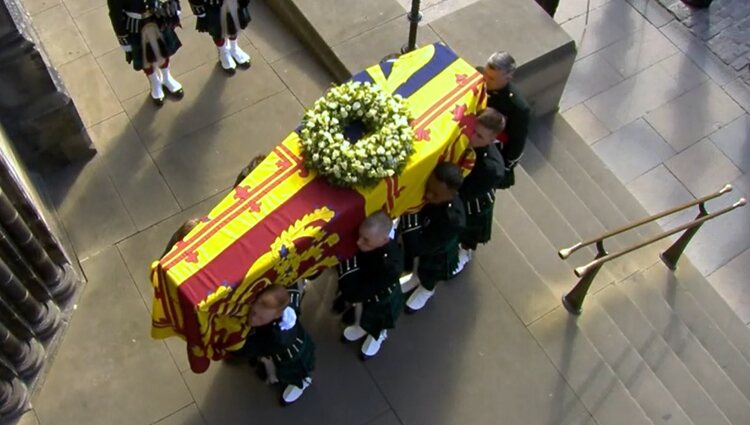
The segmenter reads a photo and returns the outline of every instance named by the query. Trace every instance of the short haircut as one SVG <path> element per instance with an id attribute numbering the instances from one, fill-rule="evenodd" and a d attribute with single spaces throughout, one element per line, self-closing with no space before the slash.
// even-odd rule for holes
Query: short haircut
<path id="1" fill-rule="evenodd" d="M 256 299 L 260 302 L 262 302 L 265 307 L 281 310 L 288 306 L 290 301 L 287 288 L 279 284 L 271 284 L 263 289 L 258 295 Z"/>
<path id="2" fill-rule="evenodd" d="M 393 227 L 393 222 L 389 215 L 385 211 L 381 210 L 372 214 L 366 218 L 361 226 L 367 229 L 380 235 L 388 235 Z"/>
<path id="3" fill-rule="evenodd" d="M 488 129 L 494 133 L 500 133 L 504 129 L 506 120 L 505 116 L 503 114 L 492 108 L 486 108 L 481 112 L 477 118 L 477 124 Z"/>
<path id="4" fill-rule="evenodd" d="M 237 177 L 235 183 L 233 187 L 237 187 L 259 164 L 265 160 L 266 155 L 256 155 L 250 162 L 246 167 L 242 169 L 242 170 Z"/>
<path id="5" fill-rule="evenodd" d="M 503 71 L 508 74 L 513 74 L 516 70 L 516 62 L 512 55 L 505 51 L 499 51 L 494 53 L 489 57 L 487 61 L 487 65 L 490 69 Z"/>
<path id="6" fill-rule="evenodd" d="M 162 257 L 166 255 L 174 246 L 178 242 L 184 239 L 190 231 L 194 229 L 201 221 L 198 219 L 194 218 L 188 220 L 184 223 L 181 226 L 172 236 L 168 242 Z"/>
<path id="7" fill-rule="evenodd" d="M 460 168 L 455 164 L 448 162 L 441 162 L 434 168 L 433 173 L 438 180 L 446 185 L 450 190 L 458 190 L 461 186 L 463 182 L 463 177 Z"/>

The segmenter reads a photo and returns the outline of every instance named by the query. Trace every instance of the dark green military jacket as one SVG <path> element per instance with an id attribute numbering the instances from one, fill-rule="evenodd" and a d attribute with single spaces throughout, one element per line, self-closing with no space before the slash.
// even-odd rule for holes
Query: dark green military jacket
<path id="1" fill-rule="evenodd" d="M 474 149 L 476 156 L 476 162 L 470 173 L 464 180 L 459 192 L 460 198 L 466 202 L 473 200 L 494 190 L 503 178 L 505 171 L 505 167 L 503 158 L 496 146 L 494 144 L 487 146 Z"/>
<path id="2" fill-rule="evenodd" d="M 525 100 L 513 83 L 510 83 L 502 89 L 488 92 L 487 106 L 496 110 L 503 114 L 506 118 L 506 124 L 504 132 L 507 136 L 507 140 L 502 145 L 501 152 L 507 169 L 513 167 L 518 161 L 523 151 L 527 135 L 530 118 L 530 108 Z"/>
<path id="3" fill-rule="evenodd" d="M 402 249 L 395 240 L 390 240 L 386 245 L 368 252 L 359 252 L 353 257 L 340 263 L 338 269 L 340 290 L 348 302 L 363 302 L 388 290 L 394 283 L 398 283 L 404 264 Z"/>

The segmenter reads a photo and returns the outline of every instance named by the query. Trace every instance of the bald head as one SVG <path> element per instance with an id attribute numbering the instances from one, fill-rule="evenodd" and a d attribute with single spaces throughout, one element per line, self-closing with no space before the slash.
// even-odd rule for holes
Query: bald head
<path id="1" fill-rule="evenodd" d="M 365 252 L 373 250 L 383 246 L 389 241 L 393 223 L 388 214 L 381 210 L 372 214 L 364 220 L 359 229 L 359 237 L 357 244 L 360 250 Z"/>

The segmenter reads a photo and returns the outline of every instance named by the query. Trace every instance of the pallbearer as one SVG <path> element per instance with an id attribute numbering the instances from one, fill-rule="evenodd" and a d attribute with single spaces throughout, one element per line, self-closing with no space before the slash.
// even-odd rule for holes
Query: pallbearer
<path id="1" fill-rule="evenodd" d="M 476 157 L 475 165 L 470 173 L 465 179 L 459 191 L 459 195 L 463 201 L 467 215 L 467 223 L 460 239 L 459 262 L 455 273 L 459 273 L 471 259 L 473 251 L 477 249 L 478 244 L 483 244 L 489 241 L 491 237 L 493 210 L 495 199 L 495 189 L 504 177 L 505 166 L 503 158 L 494 142 L 496 135 L 504 129 L 505 117 L 493 109 L 487 108 L 478 116 L 474 133 L 470 138 L 470 147 L 474 150 Z"/>
<path id="2" fill-rule="evenodd" d="M 363 357 L 368 358 L 377 354 L 383 342 L 387 337 L 387 329 L 393 329 L 403 307 L 404 299 L 399 280 L 403 267 L 403 253 L 394 239 L 393 223 L 385 212 L 379 211 L 369 216 L 359 227 L 358 252 L 354 257 L 340 263 L 338 270 L 341 295 L 345 301 L 355 305 L 356 314 L 355 323 L 345 329 L 343 335 L 345 340 L 352 342 L 365 338 L 361 351 Z"/>
<path id="3" fill-rule="evenodd" d="M 189 0 L 194 14 L 197 18 L 196 29 L 200 32 L 206 32 L 210 34 L 218 50 L 219 61 L 223 69 L 233 74 L 237 66 L 250 67 L 250 56 L 239 47 L 238 42 L 239 32 L 247 27 L 251 19 L 249 8 L 250 0 Z"/>
<path id="4" fill-rule="evenodd" d="M 460 168 L 452 163 L 442 162 L 436 166 L 426 184 L 424 198 L 427 203 L 417 215 L 417 226 L 412 228 L 408 238 L 404 236 L 405 251 L 418 257 L 416 271 L 410 281 L 404 283 L 402 289 L 406 292 L 415 288 L 406 303 L 407 312 L 414 312 L 423 308 L 427 301 L 434 295 L 435 287 L 438 282 L 450 279 L 458 263 L 458 253 L 459 237 L 466 224 L 466 219 L 464 205 L 458 195 L 463 179 Z M 413 218 L 405 215 L 401 220 Z"/>
<path id="5" fill-rule="evenodd" d="M 177 51 L 181 47 L 181 43 L 174 30 L 180 23 L 180 7 L 179 0 L 108 0 L 109 14 L 113 28 L 121 47 L 125 53 L 127 62 L 132 64 L 133 68 L 138 71 L 144 71 L 149 80 L 151 98 L 158 107 L 164 104 L 165 92 L 181 99 L 184 93 L 182 85 L 171 75 L 170 66 L 170 59 Z"/>

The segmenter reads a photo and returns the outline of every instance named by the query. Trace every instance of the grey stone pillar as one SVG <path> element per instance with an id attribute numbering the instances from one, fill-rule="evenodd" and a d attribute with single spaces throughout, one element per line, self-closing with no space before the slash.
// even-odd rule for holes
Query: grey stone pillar
<path id="1" fill-rule="evenodd" d="M 14 373 L 11 366 L 0 360 L 0 420 L 7 421 L 17 417 L 23 413 L 29 401 L 29 394 L 26 386 Z"/>
<path id="2" fill-rule="evenodd" d="M 47 289 L 57 301 L 64 301 L 75 291 L 75 274 L 68 270 L 54 263 L 22 219 L 4 192 L 0 188 L 0 224 L 5 229 L 24 256 L 34 267 L 35 271 L 39 276 Z"/>
<path id="3" fill-rule="evenodd" d="M 4 261 L 0 258 L 0 290 L 7 301 L 30 326 L 36 335 L 41 338 L 48 338 L 56 331 L 60 324 L 60 312 L 56 305 L 51 300 L 43 304 L 34 298 L 7 266 Z"/>
<path id="4" fill-rule="evenodd" d="M 35 339 L 31 339 L 24 341 L 20 340 L 15 336 L 0 322 L 0 349 L 5 357 L 12 365 L 19 377 L 24 378 L 29 378 L 34 376 L 41 368 L 43 364 L 45 355 L 44 347 Z"/>
<path id="5" fill-rule="evenodd" d="M 23 8 L 20 0 L 0 0 L 0 120 L 23 159 L 29 165 L 65 164 L 76 159 L 89 157 L 96 152 L 76 109 L 55 69 L 45 59 L 46 55 L 36 44 L 37 38 L 32 28 L 29 17 Z"/>

